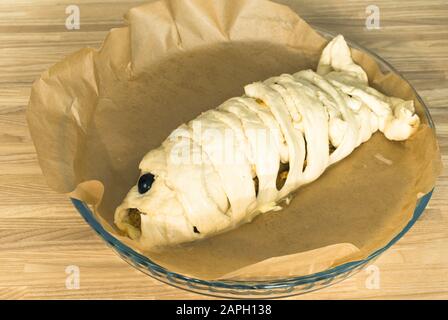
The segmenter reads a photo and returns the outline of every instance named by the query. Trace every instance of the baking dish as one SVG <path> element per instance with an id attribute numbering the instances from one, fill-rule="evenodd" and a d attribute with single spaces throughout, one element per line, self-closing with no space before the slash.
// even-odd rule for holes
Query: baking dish
<path id="1" fill-rule="evenodd" d="M 155 263 L 148 258 L 138 253 L 118 240 L 102 227 L 87 204 L 75 199 L 71 199 L 75 207 L 89 224 L 116 253 L 127 262 L 139 270 L 161 281 L 176 287 L 195 292 L 214 296 L 232 298 L 268 298 L 281 297 L 309 292 L 325 287 L 347 278 L 368 265 L 403 236 L 412 226 L 423 212 L 432 194 L 430 191 L 419 200 L 413 214 L 412 218 L 399 234 L 394 237 L 389 243 L 362 260 L 351 262 L 320 272 L 306 276 L 254 282 L 234 281 L 209 281 L 192 278 L 171 271 Z M 371 56 L 376 61 L 383 72 L 389 72 L 398 73 L 392 66 L 372 52 L 347 40 L 351 47 L 363 51 Z M 435 129 L 428 108 L 413 88 L 417 98 L 423 107 L 430 126 Z M 321 35 L 328 39 L 333 38 L 335 34 L 315 28 Z"/>

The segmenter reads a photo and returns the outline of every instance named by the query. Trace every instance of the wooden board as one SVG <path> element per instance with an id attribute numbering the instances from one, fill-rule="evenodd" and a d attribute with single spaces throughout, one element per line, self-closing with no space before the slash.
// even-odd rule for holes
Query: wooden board
<path id="1" fill-rule="evenodd" d="M 132 268 L 114 254 L 83 220 L 65 196 L 57 194 L 48 188 L 41 173 L 25 119 L 25 111 L 32 82 L 44 70 L 70 53 L 87 46 L 98 47 L 110 28 L 122 26 L 122 15 L 131 7 L 145 1 L 103 0 L 75 0 L 81 11 L 81 29 L 70 31 L 65 28 L 66 7 L 75 1 L 65 0 L 1 0 L 0 5 L 0 298 L 16 299 L 65 298 L 80 298 L 199 299 L 205 297 L 168 286 L 149 277 Z M 391 63 L 413 84 L 429 106 L 436 124 L 445 167 L 448 166 L 448 1 L 374 1 L 380 10 L 380 30 L 370 30 L 365 27 L 366 9 L 371 1 L 303 1 L 281 0 L 290 4 L 305 19 L 316 26 L 340 33 L 377 53 Z M 446 168 L 437 183 L 433 197 L 425 213 L 408 234 L 375 262 L 376 268 L 361 272 L 349 279 L 327 289 L 293 298 L 313 299 L 322 298 L 338 299 L 353 298 L 448 298 L 448 172 Z M 69 264 L 80 267 L 80 289 L 66 289 L 66 268 Z M 379 287 L 370 285 L 375 270 L 379 270 Z"/>

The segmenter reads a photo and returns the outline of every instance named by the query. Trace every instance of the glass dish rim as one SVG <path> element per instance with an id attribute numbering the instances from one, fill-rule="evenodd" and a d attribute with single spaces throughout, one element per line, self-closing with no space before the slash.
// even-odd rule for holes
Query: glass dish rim
<path id="1" fill-rule="evenodd" d="M 97 221 L 89 207 L 84 202 L 74 198 L 70 198 L 74 206 L 91 227 L 108 243 L 112 244 L 121 253 L 130 258 L 133 262 L 151 269 L 164 276 L 168 279 L 174 279 L 207 287 L 240 290 L 268 290 L 292 287 L 309 284 L 319 281 L 329 279 L 341 274 L 349 272 L 377 257 L 403 237 L 419 218 L 423 212 L 432 195 L 434 188 L 432 190 L 419 199 L 417 203 L 412 217 L 403 229 L 383 247 L 370 254 L 367 258 L 345 263 L 310 275 L 268 280 L 204 280 L 184 275 L 170 271 L 154 262 L 147 257 L 135 251 L 131 248 L 124 244 L 103 228 L 103 226 Z M 375 53 L 366 48 L 355 43 L 346 38 L 346 40 L 350 47 L 364 52 L 371 56 L 380 66 L 385 67 L 391 72 L 396 74 L 406 81 L 413 91 L 417 99 L 422 105 L 430 127 L 434 130 L 434 124 L 428 108 L 425 103 L 412 85 L 391 65 Z M 335 34 L 317 27 L 313 26 L 314 29 L 323 36 L 327 38 L 336 36 Z M 164 282 L 170 285 L 176 285 L 169 282 Z"/>

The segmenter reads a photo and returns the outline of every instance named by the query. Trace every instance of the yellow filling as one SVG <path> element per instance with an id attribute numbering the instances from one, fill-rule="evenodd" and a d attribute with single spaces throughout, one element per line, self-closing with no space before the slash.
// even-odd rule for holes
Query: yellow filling
<path id="1" fill-rule="evenodd" d="M 125 230 L 121 230 L 132 239 L 136 240 L 140 237 L 141 233 L 141 217 L 140 215 L 142 214 L 138 209 L 134 208 L 130 208 L 127 215 L 123 218 L 122 222 L 124 226 Z"/>

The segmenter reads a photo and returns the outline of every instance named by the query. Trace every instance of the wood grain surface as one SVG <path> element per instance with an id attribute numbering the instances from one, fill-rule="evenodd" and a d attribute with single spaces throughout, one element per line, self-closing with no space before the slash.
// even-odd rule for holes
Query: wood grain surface
<path id="1" fill-rule="evenodd" d="M 41 173 L 25 119 L 25 111 L 32 83 L 40 73 L 65 56 L 85 46 L 98 48 L 110 28 L 122 26 L 122 16 L 128 9 L 145 1 L 109 0 L 105 1 L 89 0 L 1 0 L 0 5 L 0 298 L 7 299 L 77 298 L 200 299 L 206 297 L 177 289 L 159 282 L 132 268 L 113 253 L 81 218 L 66 196 L 57 194 L 48 188 Z M 287 3 L 311 24 L 340 33 L 377 53 L 397 68 L 412 83 L 428 105 L 435 122 L 444 163 L 448 168 L 448 1 L 434 0 L 423 1 L 409 0 L 405 2 L 380 0 L 370 1 L 303 1 L 281 0 Z M 428 207 L 424 214 L 409 233 L 375 262 L 380 278 L 379 287 L 368 286 L 372 270 L 362 271 L 353 277 L 326 289 L 290 299 L 399 298 L 448 298 L 448 170 L 444 169 Z M 70 31 L 65 28 L 65 7 L 76 3 L 81 9 L 81 29 Z M 380 8 L 380 29 L 370 30 L 365 27 L 366 7 L 373 4 Z M 80 267 L 80 289 L 67 289 L 65 284 L 67 275 L 65 271 L 70 264 Z"/>

